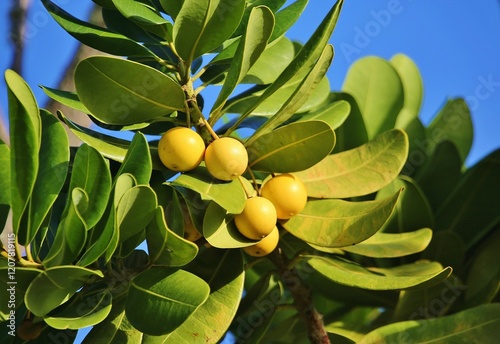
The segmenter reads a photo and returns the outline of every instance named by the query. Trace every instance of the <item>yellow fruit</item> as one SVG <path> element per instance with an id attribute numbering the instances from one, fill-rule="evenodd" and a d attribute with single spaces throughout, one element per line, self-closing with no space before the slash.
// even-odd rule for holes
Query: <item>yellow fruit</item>
<path id="1" fill-rule="evenodd" d="M 158 144 L 158 153 L 161 161 L 167 168 L 174 171 L 183 172 L 191 170 L 197 167 L 203 159 L 205 148 L 204 142 L 200 135 L 191 129 L 184 127 L 177 127 L 169 130 L 163 134 Z"/>
<path id="2" fill-rule="evenodd" d="M 230 137 L 224 137 L 214 140 L 207 148 L 205 154 L 205 164 L 210 174 L 215 178 L 225 181 L 229 181 L 238 177 L 244 173 L 248 164 L 248 154 L 243 144 L 239 141 Z"/>
<path id="3" fill-rule="evenodd" d="M 35 339 L 40 336 L 41 333 L 43 328 L 41 323 L 33 323 L 32 319 L 25 319 L 21 324 L 17 330 L 17 334 L 19 338 L 26 341 Z"/>
<path id="4" fill-rule="evenodd" d="M 194 242 L 201 238 L 202 234 L 198 231 L 191 220 L 188 213 L 185 213 L 183 217 L 184 223 L 184 238 L 189 241 Z"/>
<path id="5" fill-rule="evenodd" d="M 254 245 L 242 248 L 248 255 L 256 257 L 261 257 L 269 254 L 277 247 L 279 239 L 279 232 L 276 226 L 270 234 Z"/>
<path id="6" fill-rule="evenodd" d="M 288 219 L 300 212 L 305 206 L 307 202 L 307 192 L 305 186 L 299 178 L 291 174 L 285 173 L 287 174 L 281 174 L 272 178 L 264 184 L 261 190 L 261 196 L 271 201 L 276 209 L 278 219 Z"/>
<path id="7" fill-rule="evenodd" d="M 259 240 L 267 236 L 272 231 L 276 224 L 277 218 L 276 210 L 270 201 L 262 197 L 253 197 L 246 200 L 243 212 L 234 216 L 234 218 L 236 227 L 241 234 L 250 239 Z"/>

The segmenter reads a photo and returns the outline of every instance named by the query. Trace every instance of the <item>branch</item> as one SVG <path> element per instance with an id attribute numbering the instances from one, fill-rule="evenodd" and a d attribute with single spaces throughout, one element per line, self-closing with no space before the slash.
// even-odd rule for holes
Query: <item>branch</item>
<path id="1" fill-rule="evenodd" d="M 302 280 L 294 267 L 290 268 L 288 266 L 288 260 L 284 253 L 279 248 L 272 252 L 269 257 L 276 267 L 283 283 L 288 288 L 292 295 L 294 301 L 294 305 L 306 326 L 310 342 L 314 344 L 331 344 L 327 333 L 324 327 L 322 316 L 316 309 L 313 302 L 311 290 L 303 284 Z"/>
<path id="2" fill-rule="evenodd" d="M 10 68 L 15 71 L 22 76 L 22 64 L 24 52 L 24 38 L 26 26 L 26 17 L 28 8 L 30 4 L 30 0 L 12 0 L 12 5 L 11 9 L 9 13 L 11 25 L 10 34 L 10 40 L 13 46 L 14 50 L 14 54 L 12 63 Z"/>

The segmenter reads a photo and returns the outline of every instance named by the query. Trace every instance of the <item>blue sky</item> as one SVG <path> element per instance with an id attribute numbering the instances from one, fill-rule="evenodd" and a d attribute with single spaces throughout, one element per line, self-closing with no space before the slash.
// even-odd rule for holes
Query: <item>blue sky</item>
<path id="1" fill-rule="evenodd" d="M 404 53 L 416 62 L 424 78 L 425 95 L 421 116 L 424 123 L 428 123 L 447 99 L 451 97 L 464 97 L 471 107 L 475 131 L 474 144 L 467 163 L 471 165 L 496 148 L 500 147 L 500 0 L 467 1 L 347 0 L 331 42 L 335 45 L 336 55 L 328 75 L 333 90 L 340 90 L 348 68 L 355 60 L 368 55 L 376 55 L 387 59 L 398 53 Z M 57 86 L 61 71 L 71 57 L 76 47 L 76 41 L 54 23 L 38 0 L 32 0 L 33 5 L 29 13 L 24 66 L 24 77 L 33 89 L 40 104 L 44 105 L 46 98 L 37 85 Z M 308 38 L 334 1 L 320 0 L 310 0 L 309 6 L 297 24 L 290 32 L 288 37 L 303 42 Z M 0 68 L 3 72 L 10 64 L 12 51 L 7 39 L 8 26 L 7 15 L 11 1 L 2 0 L 0 5 Z M 92 5 L 91 0 L 83 1 L 56 0 L 55 2 L 78 17 L 84 18 Z M 0 110 L 4 115 L 7 111 L 6 91 L 3 78 L 0 84 Z"/>
<path id="2" fill-rule="evenodd" d="M 465 97 L 471 107 L 475 131 L 474 144 L 467 163 L 472 164 L 488 153 L 500 146 L 498 131 L 500 127 L 500 46 L 500 0 L 484 0 L 476 2 L 462 1 L 363 0 L 348 0 L 345 4 L 338 24 L 331 41 L 334 45 L 336 54 L 328 75 L 333 90 L 340 89 L 348 68 L 355 60 L 368 55 L 376 55 L 387 59 L 398 53 L 404 53 L 415 61 L 423 75 L 425 94 L 421 116 L 424 123 L 428 123 L 448 97 Z M 61 71 L 76 48 L 76 42 L 53 22 L 39 1 L 33 0 L 28 19 L 28 27 L 24 65 L 24 76 L 33 89 L 40 104 L 44 105 L 46 98 L 37 85 L 57 86 Z M 302 42 L 307 39 L 334 1 L 310 0 L 305 12 L 288 36 Z M 8 21 L 0 20 L 0 69 L 5 70 L 10 65 L 11 51 L 7 39 Z M 91 0 L 83 1 L 56 0 L 59 5 L 80 18 L 84 18 L 92 5 Z M 5 84 L 0 82 L 0 111 L 5 114 L 7 110 Z M 11 1 L 0 1 L 0 17 L 5 18 Z"/>

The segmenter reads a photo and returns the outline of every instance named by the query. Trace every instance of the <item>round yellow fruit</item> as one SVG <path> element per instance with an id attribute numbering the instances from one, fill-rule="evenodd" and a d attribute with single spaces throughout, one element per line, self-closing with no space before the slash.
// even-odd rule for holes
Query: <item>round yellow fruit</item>
<path id="1" fill-rule="evenodd" d="M 43 327 L 42 328 L 42 323 L 33 323 L 32 319 L 25 319 L 18 328 L 17 330 L 17 334 L 20 339 L 27 341 L 35 339 L 39 337 L 42 331 Z"/>
<path id="2" fill-rule="evenodd" d="M 279 232 L 277 228 L 278 227 L 274 227 L 270 234 L 254 245 L 242 248 L 249 256 L 260 257 L 270 254 L 277 247 L 279 240 Z"/>
<path id="3" fill-rule="evenodd" d="M 307 202 L 307 191 L 302 181 L 297 177 L 291 174 L 285 173 L 274 177 L 267 181 L 263 186 L 261 190 L 261 196 L 271 201 L 276 209 L 278 219 L 289 219 L 301 211 L 305 206 Z"/>
<path id="4" fill-rule="evenodd" d="M 177 127 L 169 130 L 163 134 L 158 144 L 158 150 L 159 158 L 166 167 L 172 171 L 183 172 L 191 170 L 197 167 L 203 159 L 205 148 L 204 142 L 200 135 L 189 128 L 183 127 Z"/>
<path id="5" fill-rule="evenodd" d="M 245 203 L 244 210 L 239 214 L 234 217 L 235 224 L 239 232 L 246 237 L 253 240 L 259 240 L 267 236 L 272 231 L 276 224 L 277 218 L 276 210 L 272 203 L 264 197 L 256 197 L 248 198 Z"/>
<path id="6" fill-rule="evenodd" d="M 214 140 L 207 148 L 205 154 L 205 164 L 210 174 L 215 178 L 225 181 L 229 181 L 238 177 L 244 173 L 248 165 L 248 155 L 246 149 L 242 143 L 236 139 L 229 137 L 225 137 Z"/>

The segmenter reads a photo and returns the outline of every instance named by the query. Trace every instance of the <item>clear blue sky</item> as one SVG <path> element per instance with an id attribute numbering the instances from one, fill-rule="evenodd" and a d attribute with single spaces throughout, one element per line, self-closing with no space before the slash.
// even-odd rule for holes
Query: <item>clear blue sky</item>
<path id="1" fill-rule="evenodd" d="M 340 89 L 348 68 L 353 61 L 367 55 L 376 55 L 387 59 L 397 53 L 403 53 L 411 57 L 420 69 L 424 79 L 425 95 L 421 116 L 424 123 L 428 123 L 448 97 L 466 97 L 472 110 L 476 138 L 467 164 L 473 163 L 500 145 L 500 42 L 500 0 L 466 1 L 356 0 L 346 0 L 336 31 L 331 41 L 335 47 L 336 55 L 328 75 L 333 90 Z M 46 98 L 37 85 L 57 86 L 60 72 L 76 48 L 75 40 L 58 27 L 51 19 L 38 0 L 32 0 L 33 5 L 29 14 L 24 71 L 24 77 L 33 88 L 40 104 L 45 104 Z M 334 1 L 320 0 L 310 0 L 304 15 L 290 33 L 288 37 L 304 42 Z M 11 51 L 7 39 L 8 22 L 6 16 L 11 1 L 0 1 L 0 55 L 0 69 L 5 70 L 10 65 Z M 92 5 L 91 0 L 81 1 L 56 0 L 59 5 L 80 18 L 84 18 Z M 5 85 L 2 78 L 0 85 L 0 109 L 5 114 L 7 110 Z"/>
<path id="2" fill-rule="evenodd" d="M 398 53 L 403 53 L 411 57 L 419 67 L 424 79 L 425 95 L 421 117 L 424 123 L 428 123 L 448 97 L 465 97 L 471 107 L 475 131 L 474 145 L 467 164 L 474 163 L 500 145 L 500 0 L 463 1 L 359 0 L 346 0 L 337 28 L 331 42 L 335 45 L 336 55 L 328 75 L 333 90 L 340 89 L 348 68 L 353 61 L 367 55 L 376 55 L 387 59 Z M 54 23 L 38 0 L 32 0 L 33 4 L 28 19 L 28 28 L 24 66 L 24 76 L 33 89 L 40 104 L 44 105 L 46 98 L 37 85 L 57 86 L 61 71 L 71 57 L 77 42 Z M 320 0 L 311 0 L 303 16 L 288 36 L 304 43 L 334 1 Z M 3 72 L 10 64 L 12 50 L 7 39 L 8 26 L 7 14 L 11 1 L 1 0 L 0 5 L 0 68 Z M 83 1 L 55 0 L 59 5 L 80 18 L 84 18 L 93 3 L 89 0 Z M 3 79 L 0 85 L 0 112 L 7 113 L 6 89 Z"/>

